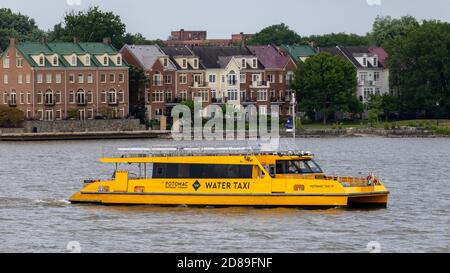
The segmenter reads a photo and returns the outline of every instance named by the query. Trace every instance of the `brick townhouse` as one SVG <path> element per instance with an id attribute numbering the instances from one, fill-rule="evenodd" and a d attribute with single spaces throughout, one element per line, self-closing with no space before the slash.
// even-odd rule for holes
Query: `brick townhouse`
<path id="1" fill-rule="evenodd" d="M 127 117 L 129 111 L 128 92 L 128 66 L 122 59 L 121 55 L 111 44 L 110 39 L 106 38 L 103 43 L 81 43 L 75 39 L 73 43 L 49 43 L 44 40 L 40 42 L 18 42 L 11 37 L 9 47 L 0 55 L 0 104 L 7 105 L 23 111 L 27 119 L 52 120 L 58 120 L 70 118 L 79 119 L 93 119 L 99 116 L 111 118 L 122 118 Z"/>

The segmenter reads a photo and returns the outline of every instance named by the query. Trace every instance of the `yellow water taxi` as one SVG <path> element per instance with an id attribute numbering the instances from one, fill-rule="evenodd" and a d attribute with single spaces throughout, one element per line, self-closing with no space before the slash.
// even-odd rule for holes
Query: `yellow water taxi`
<path id="1" fill-rule="evenodd" d="M 112 178 L 107 180 L 86 179 L 84 188 L 69 198 L 72 203 L 123 204 L 210 206 L 255 206 L 334 207 L 373 206 L 386 207 L 389 193 L 379 178 L 373 175 L 366 177 L 327 176 L 314 160 L 312 153 L 299 151 L 273 152 L 256 152 L 243 149 L 234 149 L 221 150 L 217 148 L 200 148 L 184 149 L 175 148 L 171 150 L 155 148 L 118 148 L 119 154 L 111 157 L 102 157 L 99 162 L 115 164 L 115 170 Z"/>

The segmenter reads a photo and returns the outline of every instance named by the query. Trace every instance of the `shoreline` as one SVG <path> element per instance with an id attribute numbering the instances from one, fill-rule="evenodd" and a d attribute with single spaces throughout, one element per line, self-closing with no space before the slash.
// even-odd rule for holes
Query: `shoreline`
<path id="1" fill-rule="evenodd" d="M 56 132 L 34 133 L 6 133 L 0 134 L 0 141 L 53 141 L 76 140 L 91 140 L 114 139 L 170 139 L 171 132 L 167 130 L 144 130 L 142 131 L 108 131 L 86 132 Z M 318 138 L 341 137 L 374 137 L 397 138 L 448 138 L 450 135 L 442 134 L 437 134 L 431 131 L 412 129 L 395 129 L 391 130 L 379 129 L 359 129 L 351 128 L 349 129 L 307 129 L 297 130 L 296 134 L 296 138 Z M 280 138 L 292 138 L 292 133 L 280 132 Z"/>

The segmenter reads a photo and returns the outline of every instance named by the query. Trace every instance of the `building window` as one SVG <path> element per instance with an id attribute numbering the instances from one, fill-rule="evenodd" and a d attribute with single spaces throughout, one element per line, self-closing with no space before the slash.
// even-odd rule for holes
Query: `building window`
<path id="1" fill-rule="evenodd" d="M 375 57 L 373 59 L 373 65 L 374 67 L 378 67 L 378 59 L 379 58 Z"/>
<path id="2" fill-rule="evenodd" d="M 367 65 L 367 58 L 365 57 L 363 57 L 362 62 L 362 66 L 366 67 Z"/>
<path id="3" fill-rule="evenodd" d="M 234 71 L 230 71 L 227 78 L 228 78 L 228 85 L 235 85 L 237 84 L 236 75 Z"/>
<path id="4" fill-rule="evenodd" d="M 214 74 L 210 74 L 208 77 L 209 82 L 211 83 L 215 83 L 216 81 L 216 75 Z"/>
<path id="5" fill-rule="evenodd" d="M 271 83 L 274 83 L 274 75 L 272 74 L 267 74 L 267 81 Z"/>
<path id="6" fill-rule="evenodd" d="M 125 101 L 125 97 L 123 89 L 122 91 L 121 89 L 118 93 L 118 102 L 120 103 L 124 103 Z"/>
<path id="7" fill-rule="evenodd" d="M 118 65 L 122 65 L 122 60 L 121 56 L 117 56 L 116 60 L 117 64 Z"/>
<path id="8" fill-rule="evenodd" d="M 179 93 L 179 97 L 181 100 L 182 101 L 186 101 L 187 99 L 187 91 L 180 91 Z"/>
<path id="9" fill-rule="evenodd" d="M 197 69 L 198 67 L 198 59 L 194 59 L 194 68 Z"/>
<path id="10" fill-rule="evenodd" d="M 75 55 L 71 57 L 71 64 L 72 66 L 76 66 L 77 64 L 77 58 Z"/>
<path id="11" fill-rule="evenodd" d="M 214 89 L 212 89 L 211 92 L 211 99 L 212 99 L 216 100 L 217 98 L 217 91 Z"/>
<path id="12" fill-rule="evenodd" d="M 164 95 L 163 91 L 154 91 L 152 94 L 152 101 L 155 102 L 163 102 L 164 100 Z"/>
<path id="13" fill-rule="evenodd" d="M 8 75 L 6 74 L 5 73 L 3 78 L 5 78 L 3 80 L 4 84 L 8 84 Z"/>
<path id="14" fill-rule="evenodd" d="M 289 85 L 293 82 L 294 76 L 294 72 L 292 71 L 288 71 L 286 75 L 286 84 Z"/>
<path id="15" fill-rule="evenodd" d="M 52 83 L 52 74 L 46 74 L 46 83 Z"/>
<path id="16" fill-rule="evenodd" d="M 5 58 L 3 61 L 3 68 L 7 69 L 8 68 L 10 67 L 10 59 L 9 58 Z"/>
<path id="17" fill-rule="evenodd" d="M 70 74 L 69 77 L 69 83 L 75 83 L 75 78 L 74 74 Z"/>
<path id="18" fill-rule="evenodd" d="M 119 75 L 119 81 L 120 83 L 124 83 L 125 81 L 124 75 L 125 74 L 121 73 Z"/>
<path id="19" fill-rule="evenodd" d="M 27 93 L 27 104 L 31 104 L 32 102 L 32 100 L 31 93 Z"/>
<path id="20" fill-rule="evenodd" d="M 92 108 L 91 108 L 87 110 L 87 113 L 88 119 L 94 119 L 94 112 Z"/>
<path id="21" fill-rule="evenodd" d="M 61 83 L 61 78 L 62 80 L 61 75 L 62 74 L 58 73 L 56 74 L 55 75 L 55 82 L 57 83 Z"/>
<path id="22" fill-rule="evenodd" d="M 187 82 L 187 74 L 185 73 L 180 73 L 179 76 L 179 83 L 182 84 L 186 84 Z"/>
<path id="23" fill-rule="evenodd" d="M 242 101 L 246 101 L 246 91 L 245 90 L 241 90 L 240 93 L 240 100 Z"/>
<path id="24" fill-rule="evenodd" d="M 257 59 L 253 59 L 252 62 L 253 68 L 257 68 Z"/>
<path id="25" fill-rule="evenodd" d="M 44 66 L 44 58 L 45 57 L 41 56 L 39 58 L 39 66 Z"/>
<path id="26" fill-rule="evenodd" d="M 260 74 L 252 74 L 252 82 L 259 82 L 260 80 Z"/>
<path id="27" fill-rule="evenodd" d="M 260 105 L 259 108 L 259 115 L 267 115 L 267 106 L 263 105 Z"/>
<path id="28" fill-rule="evenodd" d="M 53 91 L 51 90 L 47 90 L 45 94 L 45 104 L 48 105 L 52 105 L 54 104 Z"/>
<path id="29" fill-rule="evenodd" d="M 209 91 L 207 90 L 202 90 L 204 91 L 200 91 L 200 95 L 202 100 L 202 102 L 208 102 L 209 100 Z"/>
<path id="30" fill-rule="evenodd" d="M 260 101 L 267 101 L 267 90 L 258 90 L 257 93 L 257 100 Z"/>
<path id="31" fill-rule="evenodd" d="M 108 65 L 109 59 L 107 56 L 104 56 L 103 59 L 103 65 L 106 66 Z"/>
<path id="32" fill-rule="evenodd" d="M 156 86 L 161 86 L 162 84 L 161 74 L 158 72 L 156 72 L 153 76 L 153 85 Z"/>
<path id="33" fill-rule="evenodd" d="M 20 104 L 25 104 L 25 94 L 21 92 L 20 95 Z"/>
<path id="34" fill-rule="evenodd" d="M 171 75 L 166 75 L 162 78 L 164 78 L 164 83 L 167 84 L 171 84 L 172 82 L 172 80 Z"/>
<path id="35" fill-rule="evenodd" d="M 246 68 L 247 64 L 247 63 L 246 59 L 242 59 L 241 62 L 241 64 L 242 68 Z"/>
<path id="36" fill-rule="evenodd" d="M 227 91 L 227 96 L 228 100 L 234 101 L 238 100 L 238 91 L 235 89 L 231 89 Z"/>
<path id="37" fill-rule="evenodd" d="M 55 103 L 57 104 L 61 104 L 61 93 L 60 91 L 56 91 L 55 94 Z"/>
<path id="38" fill-rule="evenodd" d="M 101 97 L 100 100 L 101 98 L 101 103 L 107 103 L 107 96 L 106 91 L 102 91 L 101 93 Z"/>
<path id="39" fill-rule="evenodd" d="M 115 74 L 110 74 L 109 77 L 109 81 L 112 83 L 116 82 L 115 81 Z"/>
<path id="40" fill-rule="evenodd" d="M 30 74 L 26 74 L 26 83 L 30 83 L 31 82 L 31 78 Z"/>
<path id="41" fill-rule="evenodd" d="M 88 91 L 86 94 L 86 99 L 87 103 L 92 104 L 93 102 L 93 95 L 92 91 Z"/>
<path id="42" fill-rule="evenodd" d="M 53 63 L 52 61 L 53 65 L 53 66 L 57 66 L 58 64 L 58 57 L 56 56 L 53 57 Z"/>
<path id="43" fill-rule="evenodd" d="M 22 58 L 18 58 L 17 60 L 16 58 L 16 67 L 18 68 L 22 68 L 23 66 L 23 59 Z"/>
<path id="44" fill-rule="evenodd" d="M 240 81 L 241 83 L 245 83 L 246 81 L 246 73 L 244 72 L 240 72 Z"/>
<path id="45" fill-rule="evenodd" d="M 78 83 L 82 83 L 80 84 L 84 83 L 84 75 L 82 74 L 78 74 Z"/>
<path id="46" fill-rule="evenodd" d="M 81 89 L 77 91 L 76 96 L 76 103 L 80 105 L 84 105 L 86 103 L 85 96 L 85 91 Z"/>
<path id="47" fill-rule="evenodd" d="M 106 74 L 102 74 L 101 73 L 100 78 L 101 83 L 106 83 Z"/>
<path id="48" fill-rule="evenodd" d="M 69 102 L 70 104 L 74 104 L 75 102 L 75 93 L 74 91 L 70 91 L 69 94 Z"/>
<path id="49" fill-rule="evenodd" d="M 90 66 L 90 57 L 91 56 L 87 55 L 85 57 L 85 64 L 86 66 Z"/>
<path id="50" fill-rule="evenodd" d="M 116 90 L 112 89 L 108 92 L 108 103 L 115 104 L 117 103 L 117 95 Z"/>
<path id="51" fill-rule="evenodd" d="M 38 92 L 37 95 L 37 104 L 42 104 L 43 102 L 43 96 L 42 92 Z"/>
<path id="52" fill-rule="evenodd" d="M 37 74 L 37 83 L 43 83 L 43 75 L 41 74 Z"/>
<path id="53" fill-rule="evenodd" d="M 55 119 L 57 120 L 61 120 L 62 119 L 61 110 L 56 110 L 55 113 Z"/>
<path id="54" fill-rule="evenodd" d="M 18 74 L 18 84 L 22 84 L 23 82 L 23 75 L 22 74 Z"/>
<path id="55" fill-rule="evenodd" d="M 187 68 L 187 61 L 188 60 L 184 59 L 182 61 L 182 68 Z"/>
<path id="56" fill-rule="evenodd" d="M 168 59 L 167 58 L 163 58 L 163 66 L 166 67 L 168 66 Z"/>
<path id="57" fill-rule="evenodd" d="M 376 82 L 380 80 L 380 72 L 374 72 L 373 78 L 374 76 L 374 81 Z"/>

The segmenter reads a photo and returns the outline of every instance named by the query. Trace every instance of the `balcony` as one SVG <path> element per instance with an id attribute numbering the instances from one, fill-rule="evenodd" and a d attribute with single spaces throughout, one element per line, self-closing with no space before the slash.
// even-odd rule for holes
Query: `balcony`
<path id="1" fill-rule="evenodd" d="M 371 80 L 359 80 L 358 84 L 361 86 L 373 86 L 375 85 L 375 81 Z"/>
<path id="2" fill-rule="evenodd" d="M 266 81 L 253 81 L 251 85 L 251 88 L 269 88 L 270 86 L 270 82 Z"/>

